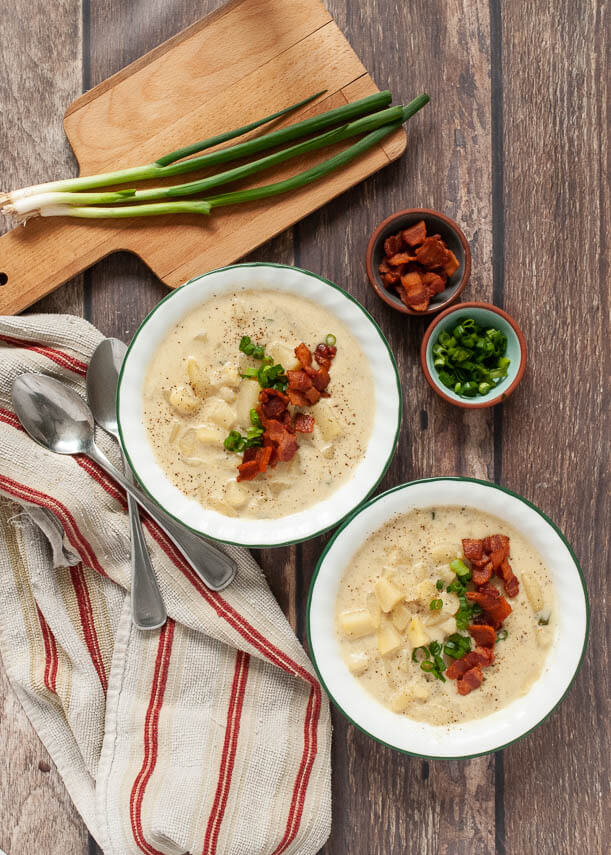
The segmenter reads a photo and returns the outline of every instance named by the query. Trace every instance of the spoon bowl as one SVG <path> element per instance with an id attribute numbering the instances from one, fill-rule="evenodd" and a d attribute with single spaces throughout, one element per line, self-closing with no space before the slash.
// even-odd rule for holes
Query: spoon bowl
<path id="1" fill-rule="evenodd" d="M 22 374 L 14 380 L 12 391 L 12 399 L 18 418 L 30 437 L 42 446 L 53 452 L 67 455 L 83 453 L 88 454 L 92 449 L 94 438 L 94 423 L 93 416 L 86 402 L 75 392 L 62 382 L 46 375 L 38 374 Z"/>
<path id="2" fill-rule="evenodd" d="M 89 403 L 97 424 L 113 435 L 118 436 L 118 425 L 116 407 L 116 393 L 121 367 L 127 351 L 126 345 L 118 339 L 110 338 L 103 340 L 96 349 L 91 358 L 87 374 L 87 395 Z"/>

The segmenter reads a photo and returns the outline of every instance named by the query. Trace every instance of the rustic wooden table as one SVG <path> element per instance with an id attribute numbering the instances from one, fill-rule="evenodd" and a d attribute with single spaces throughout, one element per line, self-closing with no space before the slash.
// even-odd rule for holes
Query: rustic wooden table
<path id="1" fill-rule="evenodd" d="M 608 375 L 607 279 L 608 187 L 606 183 L 605 0 L 412 0 L 327 0 L 327 5 L 379 85 L 406 99 L 427 90 L 433 102 L 409 127 L 406 156 L 259 250 L 252 258 L 300 265 L 334 280 L 356 295 L 379 321 L 399 360 L 406 413 L 399 448 L 380 489 L 424 476 L 460 473 L 501 482 L 536 503 L 565 531 L 583 565 L 593 606 L 589 649 L 579 676 L 561 707 L 542 727 L 501 753 L 463 762 L 427 762 L 401 756 L 372 742 L 334 714 L 334 829 L 325 855 L 393 855 L 397 853 L 596 855 L 609 845 L 607 786 L 609 741 L 604 714 L 608 670 L 604 614 L 608 494 L 605 488 L 604 382 Z M 76 170 L 60 125 L 64 109 L 73 98 L 218 5 L 218 0 L 15 0 L 0 22 L 1 185 L 16 186 Z M 443 404 L 424 383 L 417 353 L 426 322 L 397 316 L 371 293 L 364 272 L 364 252 L 371 229 L 388 213 L 407 206 L 435 207 L 458 219 L 472 245 L 474 264 L 465 298 L 493 301 L 517 317 L 529 343 L 529 368 L 518 393 L 496 410 L 465 412 Z M 80 855 L 97 852 L 34 732 L 0 672 L 0 847 L 10 854 Z M 141 263 L 124 253 L 106 259 L 35 307 L 37 311 L 68 312 L 86 316 L 106 333 L 128 340 L 144 315 L 166 292 Z M 304 632 L 304 606 L 309 581 L 324 538 L 301 546 L 258 553 L 274 590 L 301 638 Z"/>

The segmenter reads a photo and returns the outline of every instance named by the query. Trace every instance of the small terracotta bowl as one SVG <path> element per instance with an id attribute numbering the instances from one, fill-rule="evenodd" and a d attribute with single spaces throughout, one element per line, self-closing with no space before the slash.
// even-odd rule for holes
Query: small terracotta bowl
<path id="1" fill-rule="evenodd" d="M 371 286 L 377 294 L 386 304 L 402 313 L 417 316 L 431 315 L 445 308 L 457 300 L 469 280 L 471 269 L 471 251 L 468 243 L 457 223 L 441 213 L 433 210 L 416 208 L 402 210 L 386 218 L 374 231 L 369 241 L 366 254 L 366 269 Z M 426 222 L 427 235 L 439 234 L 448 247 L 455 255 L 459 263 L 459 267 L 449 279 L 445 290 L 432 298 L 428 308 L 424 311 L 415 311 L 404 304 L 394 290 L 388 289 L 382 280 L 379 267 L 384 257 L 384 241 L 389 237 L 416 224 L 421 220 Z"/>
<path id="2" fill-rule="evenodd" d="M 462 408 L 475 409 L 491 407 L 506 400 L 519 384 L 525 372 L 527 357 L 527 350 L 524 336 L 514 319 L 501 309 L 491 304 L 478 302 L 465 302 L 447 309 L 430 324 L 426 331 L 421 345 L 420 356 L 422 368 L 428 383 L 438 395 L 448 402 Z M 506 355 L 510 360 L 507 377 L 500 381 L 487 395 L 474 398 L 461 397 L 452 390 L 442 384 L 434 367 L 432 349 L 441 331 L 453 329 L 459 321 L 467 318 L 472 318 L 483 327 L 491 327 L 501 330 L 507 337 Z"/>

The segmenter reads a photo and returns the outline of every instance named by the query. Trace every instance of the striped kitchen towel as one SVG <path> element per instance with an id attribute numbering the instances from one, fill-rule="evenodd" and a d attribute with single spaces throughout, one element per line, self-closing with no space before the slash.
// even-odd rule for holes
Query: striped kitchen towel
<path id="1" fill-rule="evenodd" d="M 145 519 L 148 544 L 170 618 L 160 632 L 140 633 L 131 624 L 129 599 L 130 551 L 125 496 L 112 480 L 87 458 L 58 456 L 41 449 L 24 433 L 12 409 L 11 386 L 18 373 L 32 371 L 53 374 L 84 395 L 87 362 L 102 334 L 76 316 L 0 317 L 0 650 L 14 690 L 56 764 L 77 807 L 106 855 L 268 855 L 317 853 L 330 831 L 330 717 L 328 705 L 309 661 L 268 588 L 259 567 L 245 549 L 226 547 L 240 567 L 236 583 L 222 593 L 209 592 L 152 520 Z M 117 444 L 98 430 L 99 445 L 119 465 Z"/>

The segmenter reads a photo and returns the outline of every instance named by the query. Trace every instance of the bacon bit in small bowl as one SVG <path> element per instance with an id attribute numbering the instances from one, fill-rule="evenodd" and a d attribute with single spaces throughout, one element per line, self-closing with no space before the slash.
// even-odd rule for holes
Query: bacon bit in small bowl
<path id="1" fill-rule="evenodd" d="M 382 279 L 387 288 L 396 290 L 403 303 L 410 308 L 419 312 L 426 311 L 433 296 L 444 291 L 448 279 L 458 270 L 459 262 L 455 255 L 447 246 L 439 234 L 427 235 L 426 224 L 423 219 L 416 224 L 389 237 L 384 242 L 385 257 L 379 265 L 379 270 Z"/>

